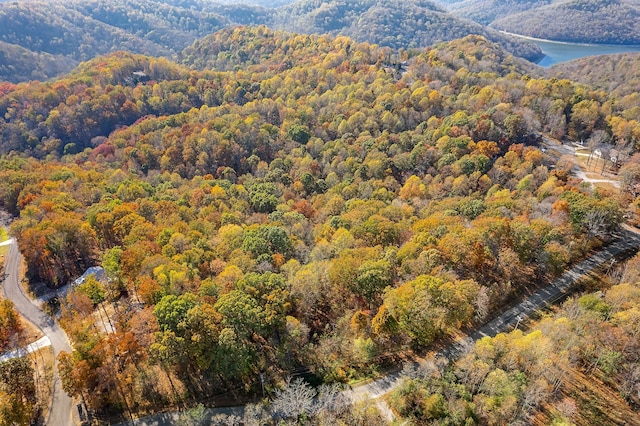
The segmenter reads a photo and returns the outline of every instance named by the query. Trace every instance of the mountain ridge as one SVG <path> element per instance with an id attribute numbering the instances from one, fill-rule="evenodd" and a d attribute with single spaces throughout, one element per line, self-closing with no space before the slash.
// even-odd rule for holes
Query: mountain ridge
<path id="1" fill-rule="evenodd" d="M 436 42 L 449 40 L 475 33 L 499 42 L 514 54 L 533 60 L 539 60 L 543 55 L 537 46 L 456 18 L 429 1 L 417 0 L 408 3 L 397 1 L 382 3 L 372 0 L 358 2 L 360 15 L 345 12 L 346 3 L 342 0 L 300 2 L 274 9 L 253 5 L 234 5 L 208 2 L 201 0 L 134 0 L 130 2 L 96 0 L 60 2 L 37 0 L 0 3 L 0 24 L 5 30 L 0 36 L 0 52 L 4 51 L 7 58 L 20 48 L 28 50 L 25 54 L 37 58 L 40 53 L 66 58 L 67 62 L 59 60 L 54 61 L 63 69 L 48 67 L 44 58 L 37 61 L 36 74 L 27 70 L 18 73 L 0 69 L 0 80 L 16 82 L 37 78 L 44 80 L 72 69 L 78 62 L 116 50 L 172 58 L 197 39 L 221 29 L 238 25 L 266 25 L 275 29 L 306 33 L 327 33 L 351 36 L 357 41 L 365 41 L 397 48 L 424 48 Z M 16 70 L 23 70 L 26 66 L 17 64 Z"/>
<path id="2" fill-rule="evenodd" d="M 459 1 L 439 0 L 438 3 L 454 14 L 477 22 L 492 28 L 516 34 L 548 40 L 578 43 L 640 45 L 640 2 L 635 0 L 512 0 L 503 2 L 495 0 L 465 0 Z"/>

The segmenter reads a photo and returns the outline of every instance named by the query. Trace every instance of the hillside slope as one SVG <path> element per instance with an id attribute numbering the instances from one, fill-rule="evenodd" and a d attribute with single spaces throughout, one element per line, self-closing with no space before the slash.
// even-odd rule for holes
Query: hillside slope
<path id="1" fill-rule="evenodd" d="M 636 97 L 640 90 L 640 53 L 617 54 L 587 57 L 552 66 L 549 71 L 552 75 L 561 78 L 566 78 L 603 89 L 618 97 L 623 97 L 629 95 Z"/>
<path id="2" fill-rule="evenodd" d="M 80 61 L 85 61 L 99 55 L 118 50 L 157 56 L 172 57 L 197 39 L 225 27 L 240 25 L 266 25 L 283 30 L 304 33 L 327 33 L 351 36 L 358 41 L 366 41 L 396 48 L 423 48 L 436 42 L 450 40 L 470 34 L 479 34 L 499 43 L 513 54 L 535 61 L 542 57 L 541 50 L 534 45 L 487 30 L 476 24 L 461 20 L 439 8 L 429 1 L 398 1 L 380 2 L 368 0 L 353 3 L 342 0 L 318 1 L 304 1 L 275 9 L 248 5 L 226 4 L 201 0 L 134 0 L 128 3 L 121 0 L 72 0 L 65 2 L 45 0 L 0 3 L 0 24 L 4 30 L 0 35 L 0 52 L 4 52 L 7 61 L 0 71 L 0 80 L 19 82 L 36 78 L 43 80 L 70 70 Z M 35 70 L 25 69 L 25 59 L 14 54 L 19 50 L 36 63 Z M 50 65 L 40 57 L 47 54 L 54 55 Z"/>
<path id="3" fill-rule="evenodd" d="M 60 2 L 30 1 L 0 3 L 0 42 L 8 43 L 0 47 L 8 58 L 5 68 L 0 68 L 0 79 L 16 82 L 37 78 L 46 79 L 71 69 L 79 62 L 116 50 L 124 50 L 136 53 L 158 56 L 169 56 L 183 49 L 197 38 L 232 24 L 232 20 L 214 12 L 204 10 L 204 4 L 191 1 L 183 2 L 183 6 L 174 6 L 161 1 L 149 0 L 134 0 L 130 2 L 97 0 Z M 44 61 L 35 61 L 37 69 L 44 70 L 34 74 L 20 65 L 26 61 L 18 56 L 13 62 L 9 53 L 21 49 L 26 56 L 36 57 L 45 54 L 57 56 L 54 62 L 63 68 L 42 65 Z M 231 14 L 235 8 L 218 5 L 222 12 Z M 244 11 L 243 15 L 252 16 Z"/>
<path id="4" fill-rule="evenodd" d="M 261 394 L 260 376 L 273 399 L 289 375 L 308 370 L 318 382 L 347 382 L 373 376 L 417 348 L 423 348 L 504 307 L 512 296 L 529 292 L 602 243 L 622 219 L 622 208 L 605 192 L 585 186 L 568 174 L 572 164 L 556 162 L 536 147 L 538 132 L 586 139 L 626 113 L 607 93 L 565 80 L 540 78 L 501 47 L 477 35 L 404 53 L 338 36 L 285 34 L 262 26 L 227 29 L 193 43 L 178 65 L 166 59 L 120 52 L 93 58 L 57 81 L 0 85 L 0 151 L 0 205 L 18 218 L 11 224 L 32 280 L 56 288 L 101 262 L 110 281 L 101 284 L 90 278 L 61 302 L 60 324 L 68 331 L 75 351 L 59 358 L 62 383 L 77 398 L 84 396 L 88 407 L 98 420 L 127 408 L 134 417 L 200 401 L 241 403 L 242 398 Z M 486 404 L 466 408 L 462 418 L 482 424 L 506 424 L 512 411 Z M 353 420 L 358 407 L 337 412 L 335 423 L 379 425 L 366 419 Z M 273 403 L 260 424 L 279 424 L 284 416 Z M 111 334 L 97 326 L 100 311 L 116 326 Z M 512 410 L 528 409 L 516 393 Z"/>
<path id="5" fill-rule="evenodd" d="M 457 18 L 429 0 L 390 0 L 382 2 L 375 0 L 363 0 L 356 2 L 349 2 L 345 0 L 303 0 L 279 9 L 279 14 L 274 24 L 278 28 L 296 32 L 320 34 L 324 33 L 345 35 L 358 40 L 398 48 L 416 48 L 429 46 L 442 41 L 448 41 L 471 34 L 480 35 L 499 44 L 515 55 L 534 61 L 541 59 L 542 54 L 537 46 L 498 33 L 469 21 Z"/>
<path id="6" fill-rule="evenodd" d="M 497 19 L 519 13 L 538 8 L 552 3 L 553 0 L 508 0 L 504 1 L 500 0 L 438 0 L 437 3 L 442 5 L 448 10 L 464 18 L 470 19 L 483 25 L 488 25 Z"/>
<path id="7" fill-rule="evenodd" d="M 61 55 L 54 55 L 44 52 L 35 52 L 18 45 L 0 41 L 0 80 L 10 80 L 14 81 L 27 80 L 43 80 L 47 79 L 51 76 L 62 74 L 67 72 L 78 64 L 78 61 Z"/>
<path id="8" fill-rule="evenodd" d="M 575 0 L 571 1 L 559 2 L 547 6 L 498 19 L 490 25 L 497 29 L 538 38 L 580 43 L 621 44 L 633 45 L 640 44 L 640 8 L 636 1 L 614 0 Z"/>
<path id="9" fill-rule="evenodd" d="M 500 30 L 537 38 L 569 42 L 605 44 L 624 44 L 631 45 L 640 44 L 640 2 L 633 0 L 513 0 L 506 1 L 487 0 L 439 0 L 438 3 L 454 14 Z"/>

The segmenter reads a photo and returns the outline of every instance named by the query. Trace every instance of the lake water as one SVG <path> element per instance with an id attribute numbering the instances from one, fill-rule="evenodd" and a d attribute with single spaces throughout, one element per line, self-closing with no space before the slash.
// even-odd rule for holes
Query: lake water
<path id="1" fill-rule="evenodd" d="M 543 67 L 549 67 L 555 64 L 572 60 L 588 56 L 611 54 L 619 53 L 640 52 L 640 45 L 611 45 L 583 44 L 558 42 L 528 37 L 512 33 L 501 31 L 503 33 L 523 39 L 538 45 L 546 56 L 537 64 Z"/>
<path id="2" fill-rule="evenodd" d="M 548 67 L 554 64 L 571 60 L 587 56 L 633 52 L 640 52 L 640 46 L 602 45 L 572 44 L 533 39 L 528 40 L 538 45 L 546 55 L 537 65 Z"/>

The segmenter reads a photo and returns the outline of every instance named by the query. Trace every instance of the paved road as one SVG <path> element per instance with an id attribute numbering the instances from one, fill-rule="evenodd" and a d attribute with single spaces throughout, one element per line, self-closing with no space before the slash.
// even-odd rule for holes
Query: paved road
<path id="1" fill-rule="evenodd" d="M 640 235 L 629 230 L 622 228 L 619 239 L 606 248 L 594 254 L 569 270 L 549 285 L 539 290 L 529 297 L 464 338 L 448 346 L 435 354 L 435 358 L 442 357 L 452 360 L 456 359 L 477 341 L 486 336 L 492 337 L 502 332 L 510 331 L 520 322 L 525 320 L 535 313 L 565 298 L 574 288 L 578 280 L 602 265 L 606 264 L 619 257 L 632 255 L 640 249 Z M 356 388 L 351 391 L 352 397 L 357 400 L 362 400 L 366 398 L 378 398 L 391 391 L 400 384 L 404 377 L 402 372 L 396 372 L 368 384 Z"/>
<path id="2" fill-rule="evenodd" d="M 14 303 L 16 308 L 24 317 L 35 325 L 50 339 L 55 358 L 62 351 L 71 352 L 71 348 L 65 332 L 47 315 L 38 308 L 24 293 L 20 285 L 19 270 L 22 258 L 14 239 L 9 242 L 10 247 L 5 259 L 3 289 L 3 295 Z M 54 368 L 54 387 L 49 415 L 46 424 L 52 426 L 69 426 L 73 425 L 71 414 L 72 400 L 63 390 L 57 372 L 57 368 Z"/>
<path id="3" fill-rule="evenodd" d="M 512 330 L 519 322 L 523 321 L 536 312 L 561 300 L 573 291 L 577 281 L 597 268 L 610 262 L 614 259 L 634 255 L 640 248 L 640 234 L 623 228 L 618 239 L 613 243 L 567 271 L 551 284 L 539 290 L 529 297 L 464 338 L 448 346 L 435 354 L 436 358 L 446 358 L 450 360 L 455 360 L 477 341 L 486 336 L 493 337 L 499 333 Z M 362 401 L 368 399 L 378 399 L 398 386 L 405 377 L 402 372 L 391 373 L 380 379 L 344 392 L 348 397 L 355 401 Z M 176 423 L 179 418 L 179 413 L 164 413 L 138 419 L 133 422 L 118 424 L 122 426 L 133 424 L 137 426 L 168 426 Z M 208 419 L 217 414 L 234 414 L 242 417 L 243 407 L 230 407 L 232 408 L 208 409 L 206 414 Z M 393 415 L 386 405 L 380 400 L 379 407 L 385 416 L 391 420 Z M 421 359 L 417 366 L 430 362 Z"/>
<path id="4" fill-rule="evenodd" d="M 546 136 L 542 135 L 543 140 L 546 145 L 556 151 L 561 155 L 567 155 L 576 157 L 576 161 L 571 171 L 578 178 L 587 183 L 605 183 L 610 184 L 616 188 L 620 189 L 621 185 L 617 179 L 609 179 L 604 177 L 600 178 L 592 178 L 581 168 L 577 159 L 578 156 L 588 156 L 588 154 L 578 152 L 575 146 L 568 145 L 556 140 L 554 140 Z M 595 168 L 601 168 L 601 160 L 593 158 L 593 162 L 599 166 Z M 591 175 L 597 174 L 597 171 L 592 171 Z"/>

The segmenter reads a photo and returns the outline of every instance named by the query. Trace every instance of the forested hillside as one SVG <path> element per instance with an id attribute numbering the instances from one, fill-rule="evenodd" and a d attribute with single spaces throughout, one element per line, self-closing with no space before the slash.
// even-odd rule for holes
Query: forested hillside
<path id="1" fill-rule="evenodd" d="M 539 38 L 570 42 L 585 43 L 618 44 L 640 45 L 640 6 L 637 1 L 611 0 L 573 0 L 575 1 L 560 2 L 534 10 L 517 14 L 494 21 L 491 26 L 497 29 Z"/>
<path id="2" fill-rule="evenodd" d="M 375 0 L 360 0 L 356 1 L 338 0 L 302 0 L 281 8 L 275 22 L 276 28 L 303 33 L 337 34 L 349 36 L 359 41 L 365 41 L 395 48 L 417 48 L 429 46 L 435 43 L 460 38 L 470 34 L 481 35 L 501 45 L 513 54 L 535 62 L 544 56 L 537 46 L 483 27 L 467 20 L 461 20 L 442 9 L 429 0 L 390 0 L 382 2 Z"/>
<path id="3" fill-rule="evenodd" d="M 436 3 L 442 5 L 447 9 L 463 17 L 470 19 L 483 25 L 489 25 L 495 20 L 522 12 L 536 9 L 553 3 L 553 0 L 436 0 Z"/>
<path id="4" fill-rule="evenodd" d="M 20 81 L 25 80 L 45 80 L 53 76 L 62 74 L 77 66 L 78 61 L 72 59 L 61 55 L 53 55 L 43 52 L 37 53 L 14 44 L 0 42 L 0 80 Z"/>
<path id="5" fill-rule="evenodd" d="M 532 60 L 540 59 L 543 55 L 537 46 L 491 31 L 448 14 L 427 1 L 391 1 L 382 3 L 371 0 L 348 2 L 341 0 L 300 2 L 292 6 L 269 9 L 263 7 L 221 3 L 202 0 L 136 0 L 131 2 L 98 0 L 73 0 L 64 2 L 44 0 L 0 3 L 0 56 L 4 59 L 0 68 L 0 81 L 18 82 L 36 79 L 43 80 L 70 70 L 81 61 L 118 50 L 171 58 L 195 40 L 224 27 L 265 24 L 280 29 L 305 33 L 328 33 L 349 35 L 358 40 L 399 48 L 425 47 L 439 41 L 455 39 L 470 34 L 479 34 L 498 42 L 514 54 Z"/>
<path id="6" fill-rule="evenodd" d="M 496 29 L 532 37 L 560 41 L 582 43 L 621 44 L 636 45 L 640 44 L 640 5 L 637 0 L 557 0 L 496 2 L 492 0 L 466 0 L 457 2 L 440 0 L 448 9 L 457 14 Z"/>
<path id="7" fill-rule="evenodd" d="M 472 417 L 470 413 L 478 413 L 481 424 L 502 424 L 511 423 L 567 425 L 640 424 L 640 367 L 638 363 L 640 306 L 639 257 L 629 261 L 619 282 L 598 282 L 603 290 L 569 299 L 561 308 L 538 321 L 526 333 L 519 330 L 481 339 L 468 353 L 451 366 L 437 365 L 417 371 L 408 371 L 410 377 L 387 398 L 395 410 L 405 418 L 419 424 L 460 424 Z"/>
<path id="8" fill-rule="evenodd" d="M 620 102 L 633 101 L 640 92 L 640 54 L 634 53 L 621 54 L 587 57 L 555 65 L 550 70 L 551 74 L 559 78 L 566 78 L 595 86 L 612 93 Z"/>
<path id="9" fill-rule="evenodd" d="M 136 0 L 132 2 L 105 1 L 100 0 L 59 2 L 38 0 L 0 3 L 0 24 L 4 30 L 0 34 L 0 41 L 5 42 L 0 47 L 9 61 L 10 53 L 22 48 L 32 52 L 29 56 L 37 58 L 36 67 L 48 71 L 42 80 L 60 73 L 58 69 L 46 69 L 48 57 L 38 58 L 47 54 L 65 58 L 64 71 L 68 72 L 80 61 L 85 61 L 98 55 L 118 50 L 124 50 L 135 53 L 168 56 L 180 51 L 199 37 L 236 23 L 264 23 L 268 14 L 267 9 L 242 7 L 229 7 L 217 4 L 206 10 L 206 4 L 212 3 L 195 0 L 187 0 L 174 5 L 167 2 L 151 0 Z M 33 79 L 33 74 L 19 68 L 26 60 L 22 58 L 17 58 L 17 66 L 7 60 L 5 73 L 0 74 L 0 79 L 16 82 Z M 247 19 L 232 20 L 234 13 Z M 211 9 L 217 8 L 227 17 Z"/>
<path id="10" fill-rule="evenodd" d="M 549 158 L 536 147 L 539 132 L 584 139 L 602 129 L 634 146 L 640 141 L 638 108 L 613 102 L 607 93 L 566 80 L 540 78 L 526 65 L 483 37 L 471 36 L 421 51 L 401 52 L 340 37 L 296 35 L 260 27 L 228 29 L 198 41 L 181 55 L 182 63 L 121 52 L 93 59 L 55 82 L 0 85 L 0 204 L 18 217 L 11 227 L 28 266 L 29 279 L 57 287 L 80 275 L 89 265 L 102 264 L 109 281 L 88 280 L 60 302 L 61 321 L 74 343 L 74 353 L 60 357 L 64 387 L 100 415 L 125 410 L 143 413 L 233 391 L 233 397 L 260 394 L 260 373 L 270 396 L 289 374 L 304 371 L 317 382 L 342 382 L 377 374 L 384 365 L 488 317 L 511 299 L 558 275 L 566 266 L 602 244 L 622 220 L 621 206 L 609 193 L 582 185 L 568 174 L 572 163 Z"/>
<path id="11" fill-rule="evenodd" d="M 269 8 L 275 8 L 293 3 L 298 0 L 218 0 L 220 3 L 236 5 L 241 4 L 253 4 Z"/>

